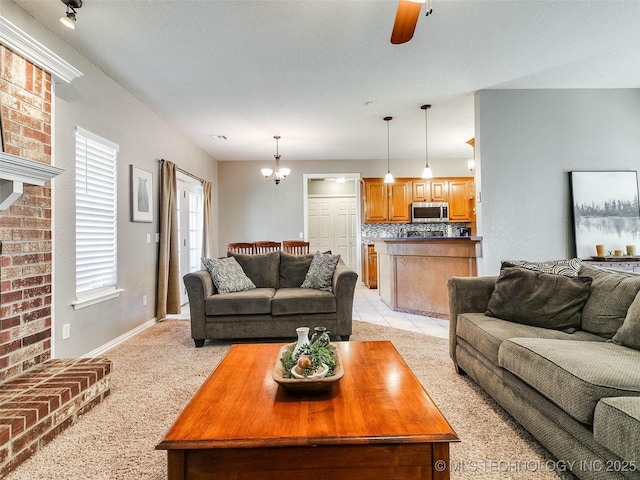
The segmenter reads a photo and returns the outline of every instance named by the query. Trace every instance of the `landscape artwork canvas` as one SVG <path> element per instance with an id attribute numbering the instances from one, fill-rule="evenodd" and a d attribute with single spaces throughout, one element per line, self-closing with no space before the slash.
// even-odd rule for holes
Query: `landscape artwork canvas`
<path id="1" fill-rule="evenodd" d="M 640 209 L 638 199 L 637 171 L 571 171 L 570 176 L 574 223 L 575 255 L 580 258 L 586 259 L 596 256 L 596 244 L 604 245 L 605 256 L 613 255 L 616 250 L 620 250 L 625 254 L 627 245 L 634 245 L 636 250 L 640 252 Z"/>

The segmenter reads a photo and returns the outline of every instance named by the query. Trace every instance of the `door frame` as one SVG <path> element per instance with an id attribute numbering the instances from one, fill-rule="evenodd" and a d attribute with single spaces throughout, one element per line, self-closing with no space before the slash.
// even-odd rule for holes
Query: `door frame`
<path id="1" fill-rule="evenodd" d="M 341 177 L 348 178 L 353 178 L 356 184 L 355 192 L 356 196 L 356 220 L 357 224 L 356 237 L 356 270 L 360 279 L 362 279 L 362 271 L 361 273 L 362 264 L 361 243 L 362 245 L 361 230 L 362 220 L 361 211 L 362 205 L 361 194 L 361 190 L 360 186 L 362 182 L 361 173 L 317 173 L 313 174 L 303 174 L 303 199 L 304 239 L 308 242 L 308 216 L 309 212 L 308 205 L 308 181 L 311 179 L 316 179 L 337 178 Z"/>

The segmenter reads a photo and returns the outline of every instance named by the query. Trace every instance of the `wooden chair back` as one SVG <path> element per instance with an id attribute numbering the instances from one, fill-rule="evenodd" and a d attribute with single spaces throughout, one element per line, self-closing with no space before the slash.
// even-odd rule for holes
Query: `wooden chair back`
<path id="1" fill-rule="evenodd" d="M 231 243 L 227 244 L 227 251 L 229 252 L 243 254 L 254 254 L 254 243 L 247 243 L 239 242 L 237 243 Z"/>
<path id="2" fill-rule="evenodd" d="M 304 241 L 300 240 L 288 240 L 282 242 L 282 250 L 287 253 L 295 255 L 301 255 L 309 253 L 309 242 Z"/>
<path id="3" fill-rule="evenodd" d="M 262 254 L 280 250 L 280 246 L 281 246 L 279 242 L 269 241 L 258 241 L 253 243 L 254 251 L 255 254 Z"/>

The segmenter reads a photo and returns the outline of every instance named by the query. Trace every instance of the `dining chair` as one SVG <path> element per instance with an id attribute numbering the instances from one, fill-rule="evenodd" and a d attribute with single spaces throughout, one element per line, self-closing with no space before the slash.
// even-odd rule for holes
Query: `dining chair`
<path id="1" fill-rule="evenodd" d="M 257 254 L 262 254 L 280 250 L 281 246 L 280 242 L 270 241 L 257 241 L 253 243 L 254 253 Z"/>
<path id="2" fill-rule="evenodd" d="M 287 253 L 298 255 L 309 254 L 309 242 L 298 240 L 287 240 L 282 242 L 282 250 Z"/>
<path id="3" fill-rule="evenodd" d="M 254 254 L 254 243 L 239 242 L 237 243 L 231 243 L 227 244 L 227 250 L 228 252 L 244 254 Z"/>

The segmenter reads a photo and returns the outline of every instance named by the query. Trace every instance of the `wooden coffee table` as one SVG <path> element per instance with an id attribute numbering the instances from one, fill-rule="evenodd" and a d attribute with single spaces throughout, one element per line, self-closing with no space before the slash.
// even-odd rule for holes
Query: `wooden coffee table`
<path id="1" fill-rule="evenodd" d="M 232 346 L 226 356 L 192 399 L 156 448 L 168 451 L 168 479 L 175 479 L 323 479 L 375 480 L 384 479 L 449 479 L 449 442 L 458 441 L 458 437 L 392 344 L 388 341 L 336 342 L 344 369 L 344 377 L 327 392 L 305 396 L 289 394 L 272 379 L 272 371 L 282 344 L 245 344 Z"/>

